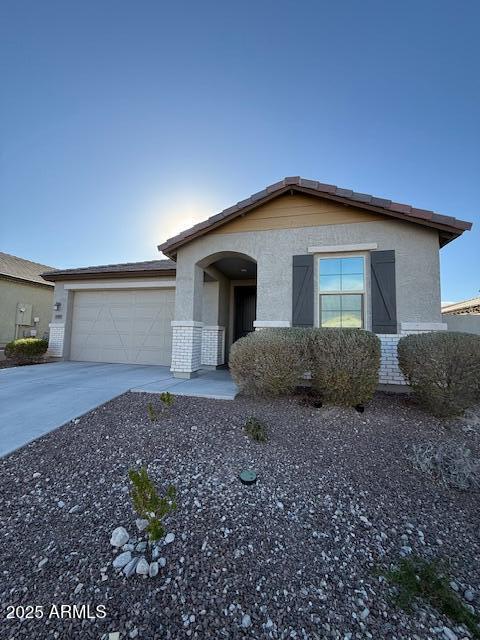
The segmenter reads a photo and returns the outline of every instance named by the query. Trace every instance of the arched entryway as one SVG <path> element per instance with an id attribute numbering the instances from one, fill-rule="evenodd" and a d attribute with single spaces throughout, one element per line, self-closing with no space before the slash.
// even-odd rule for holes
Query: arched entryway
<path id="1" fill-rule="evenodd" d="M 225 251 L 205 257 L 196 264 L 204 271 L 202 318 L 205 327 L 213 326 L 222 327 L 224 334 L 223 340 L 224 346 L 223 361 L 227 362 L 229 349 L 232 343 L 254 330 L 254 324 L 256 316 L 257 278 L 257 264 L 253 258 L 243 253 Z"/>

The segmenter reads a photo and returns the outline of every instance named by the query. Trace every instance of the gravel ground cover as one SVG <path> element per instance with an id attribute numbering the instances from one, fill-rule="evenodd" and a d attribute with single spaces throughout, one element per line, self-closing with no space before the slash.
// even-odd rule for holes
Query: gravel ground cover
<path id="1" fill-rule="evenodd" d="M 407 457 L 412 445 L 433 440 L 466 443 L 478 455 L 480 448 L 480 412 L 471 412 L 468 419 L 445 421 L 430 417 L 417 408 L 410 397 L 378 393 L 365 412 L 331 407 L 314 408 L 300 403 L 298 399 L 216 401 L 177 396 L 172 409 L 163 412 L 158 396 L 129 392 L 0 460 L 0 568 L 1 638 L 136 638 L 326 638 L 457 639 L 470 637 L 466 631 L 428 605 L 418 604 L 409 614 L 395 607 L 392 588 L 376 570 L 410 553 L 446 560 L 456 590 L 475 611 L 480 611 L 480 522 L 479 493 L 450 490 L 413 468 Z M 178 510 L 166 520 L 166 531 L 176 538 L 162 550 L 166 563 L 153 578 L 134 575 L 127 578 L 111 565 L 115 555 L 109 539 L 115 527 L 124 526 L 132 536 L 138 535 L 129 495 L 128 468 L 145 465 L 162 493 L 171 482 L 178 492 Z M 52 605 L 105 606 L 106 617 L 78 620 L 51 616 Z M 253 415 L 268 427 L 269 442 L 255 444 L 244 434 L 243 425 Z M 43 607 L 43 617 L 36 619 L 5 619 L 8 605 Z M 246 487 L 237 480 L 238 472 L 249 467 L 258 473 L 258 484 Z M 158 422 L 148 420 L 147 403 L 152 402 L 160 415 Z"/>

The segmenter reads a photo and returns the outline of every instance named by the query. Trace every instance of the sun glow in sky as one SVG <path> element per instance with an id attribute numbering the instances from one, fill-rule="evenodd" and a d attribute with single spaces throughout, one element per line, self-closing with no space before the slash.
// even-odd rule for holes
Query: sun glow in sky
<path id="1" fill-rule="evenodd" d="M 480 1 L 404 0 L 395 3 L 382 0 L 323 0 L 257 0 L 166 3 L 150 0 L 134 3 L 121 0 L 66 2 L 60 0 L 0 2 L 0 250 L 58 268 L 158 259 L 158 243 L 287 176 L 297 175 L 473 221 L 474 228 L 441 250 L 442 299 L 455 301 L 477 295 L 480 287 L 480 218 L 478 191 L 480 168 L 480 86 L 478 82 Z"/>
<path id="2" fill-rule="evenodd" d="M 144 224 L 149 243 L 153 242 L 157 245 L 215 214 L 219 212 L 221 208 L 215 201 L 214 197 L 209 198 L 201 193 L 190 193 L 180 192 L 165 195 L 165 197 L 159 197 L 146 207 L 146 212 Z M 159 253 L 158 258 L 164 257 Z"/>

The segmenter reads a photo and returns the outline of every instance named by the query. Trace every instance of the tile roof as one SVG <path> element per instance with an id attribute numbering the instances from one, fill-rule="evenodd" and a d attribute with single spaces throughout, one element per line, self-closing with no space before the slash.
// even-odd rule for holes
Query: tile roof
<path id="1" fill-rule="evenodd" d="M 84 277 L 95 277 L 104 276 L 116 277 L 141 274 L 152 275 L 169 275 L 176 270 L 175 262 L 168 260 L 157 260 L 138 262 L 102 265 L 60 270 L 56 270 L 44 275 L 45 278 L 52 281 L 70 279 L 76 279 Z"/>
<path id="2" fill-rule="evenodd" d="M 464 313 L 468 313 L 469 310 L 475 311 L 475 314 L 479 312 L 474 310 L 480 307 L 480 297 L 475 297 L 470 299 L 469 299 L 455 303 L 452 303 L 442 306 L 442 314 L 453 314 L 461 312 Z"/>
<path id="3" fill-rule="evenodd" d="M 441 238 L 441 245 L 445 244 L 462 233 L 472 227 L 471 223 L 423 209 L 362 193 L 355 192 L 349 189 L 343 189 L 336 186 L 297 177 L 287 177 L 273 184 L 217 214 L 169 239 L 160 245 L 158 249 L 167 255 L 174 256 L 177 248 L 196 237 L 205 234 L 211 229 L 221 225 L 275 197 L 291 191 L 295 191 L 329 199 L 390 216 L 399 219 L 439 229 L 443 234 Z"/>
<path id="4" fill-rule="evenodd" d="M 6 253 L 0 252 L 0 277 L 3 276 L 44 285 L 53 286 L 40 275 L 45 272 L 52 271 L 53 267 L 23 259 Z"/>

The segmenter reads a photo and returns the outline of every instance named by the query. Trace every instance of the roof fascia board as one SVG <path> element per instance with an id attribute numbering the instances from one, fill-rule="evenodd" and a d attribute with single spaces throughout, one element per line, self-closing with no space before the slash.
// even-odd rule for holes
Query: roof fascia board
<path id="1" fill-rule="evenodd" d="M 3 273 L 0 273 L 0 279 L 4 279 L 21 284 L 46 288 L 52 289 L 53 285 L 48 282 L 43 283 L 25 278 L 18 277 Z"/>
<path id="2" fill-rule="evenodd" d="M 137 278 L 168 277 L 175 276 L 177 270 L 173 269 L 169 269 L 167 270 L 150 270 L 138 271 L 110 272 L 70 273 L 56 273 L 41 275 L 46 279 L 53 282 L 60 281 L 90 280 L 130 278 Z"/>

